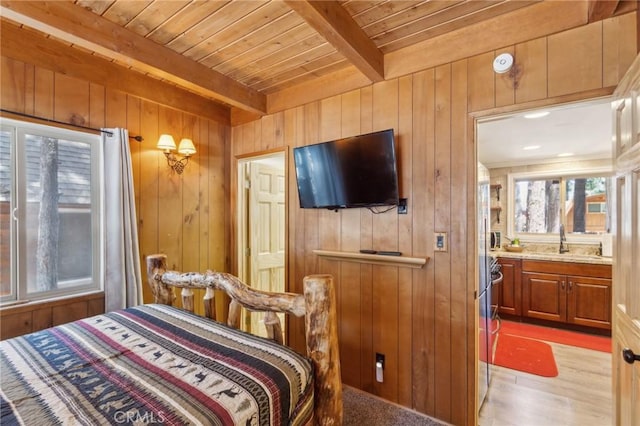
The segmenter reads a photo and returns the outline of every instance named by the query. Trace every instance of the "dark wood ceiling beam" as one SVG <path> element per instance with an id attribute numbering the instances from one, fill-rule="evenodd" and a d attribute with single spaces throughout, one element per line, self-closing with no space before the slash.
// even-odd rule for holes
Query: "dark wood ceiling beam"
<path id="1" fill-rule="evenodd" d="M 230 108 L 215 101 L 153 78 L 148 77 L 141 73 L 127 69 L 108 60 L 78 49 L 71 48 L 66 44 L 25 28 L 21 28 L 3 19 L 0 23 L 1 27 L 0 48 L 3 56 L 10 58 L 113 89 L 128 93 L 153 102 L 172 107 L 178 106 L 186 112 L 227 124 L 230 124 Z"/>
<path id="2" fill-rule="evenodd" d="M 343 55 L 372 82 L 384 81 L 384 55 L 354 20 L 348 12 L 336 1 L 317 1 L 285 0 L 286 4 L 300 16 Z"/>
<path id="3" fill-rule="evenodd" d="M 588 10 L 589 16 L 588 22 L 594 22 L 602 20 L 609 18 L 613 16 L 618 6 L 619 2 L 618 0 L 589 0 L 589 6 Z"/>
<path id="4" fill-rule="evenodd" d="M 0 14 L 9 19 L 83 48 L 94 51 L 111 59 L 134 66 L 157 77 L 168 81 L 208 97 L 238 108 L 261 114 L 266 114 L 266 96 L 235 81 L 166 47 L 159 45 L 88 10 L 71 2 L 51 1 L 23 1 L 3 0 L 0 6 Z"/>

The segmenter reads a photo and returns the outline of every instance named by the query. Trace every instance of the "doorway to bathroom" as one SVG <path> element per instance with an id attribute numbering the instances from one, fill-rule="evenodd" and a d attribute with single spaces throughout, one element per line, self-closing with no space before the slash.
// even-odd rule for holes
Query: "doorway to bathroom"
<path id="1" fill-rule="evenodd" d="M 238 277 L 255 289 L 272 292 L 285 292 L 286 226 L 286 176 L 285 151 L 280 151 L 247 157 L 238 160 L 237 216 L 238 230 L 237 241 Z M 263 314 L 244 309 L 241 318 L 241 328 L 251 333 L 266 337 Z M 284 331 L 285 325 L 283 315 L 278 313 Z"/>

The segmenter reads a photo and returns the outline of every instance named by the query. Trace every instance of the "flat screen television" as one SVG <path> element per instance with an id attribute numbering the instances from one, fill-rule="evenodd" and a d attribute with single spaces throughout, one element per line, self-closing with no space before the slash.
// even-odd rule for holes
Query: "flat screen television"
<path id="1" fill-rule="evenodd" d="M 294 158 L 299 198 L 301 208 L 325 208 L 330 209 L 387 206 L 397 205 L 399 200 L 395 142 L 393 129 L 376 132 L 294 148 Z"/>

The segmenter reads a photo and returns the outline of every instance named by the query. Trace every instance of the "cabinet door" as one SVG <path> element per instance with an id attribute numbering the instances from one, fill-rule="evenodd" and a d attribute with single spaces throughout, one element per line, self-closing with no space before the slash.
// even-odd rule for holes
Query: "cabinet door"
<path id="1" fill-rule="evenodd" d="M 521 283 L 521 261 L 517 259 L 499 258 L 499 262 L 501 266 L 501 271 L 503 275 L 503 280 L 501 284 L 498 284 L 494 290 L 494 294 L 497 294 L 498 312 L 500 313 L 520 316 L 522 312 L 521 305 L 522 298 L 521 293 L 522 288 Z"/>
<path id="2" fill-rule="evenodd" d="M 567 314 L 567 304 L 566 277 L 563 275 L 540 273 L 522 272 L 522 285 L 523 293 L 522 302 L 523 316 L 533 318 L 555 321 L 566 322 Z"/>
<path id="3" fill-rule="evenodd" d="M 580 325 L 609 329 L 611 328 L 611 280 L 595 278 L 572 276 L 567 276 L 568 290 L 567 322 Z"/>

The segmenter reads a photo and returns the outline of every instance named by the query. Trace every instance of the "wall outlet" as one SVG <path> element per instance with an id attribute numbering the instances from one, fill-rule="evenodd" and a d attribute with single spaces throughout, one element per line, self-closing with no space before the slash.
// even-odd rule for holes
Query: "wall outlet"
<path id="1" fill-rule="evenodd" d="M 400 214 L 407 214 L 408 212 L 407 202 L 407 198 L 400 198 L 399 201 L 397 208 L 397 213 Z"/>
<path id="2" fill-rule="evenodd" d="M 375 365 L 376 375 L 376 381 L 382 383 L 384 380 L 384 368 L 385 358 L 384 354 L 376 353 L 376 361 Z"/>
<path id="3" fill-rule="evenodd" d="M 435 234 L 435 243 L 434 250 L 437 251 L 443 252 L 447 252 L 447 233 L 445 232 L 438 232 L 436 233 Z"/>

